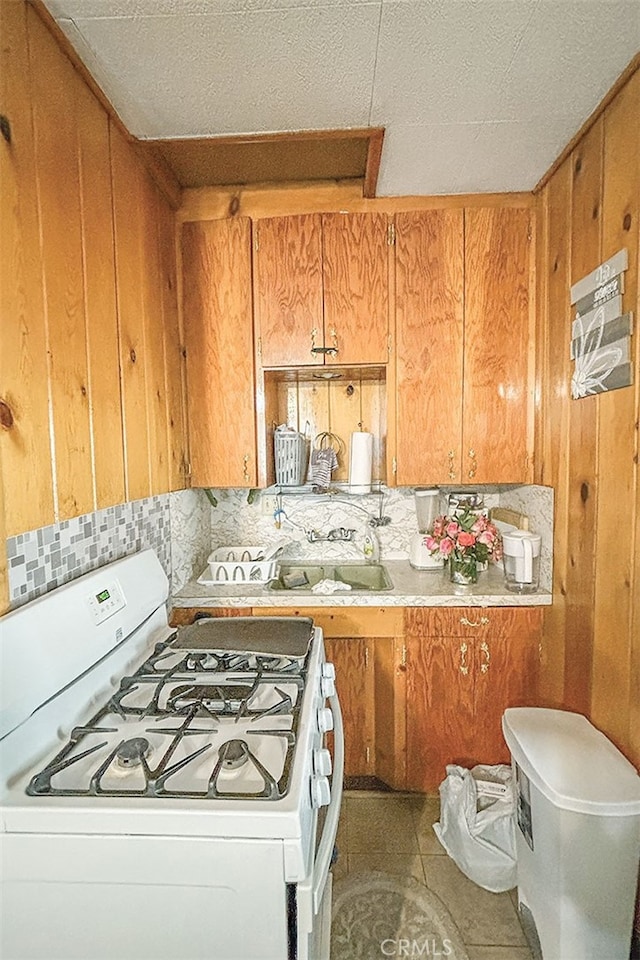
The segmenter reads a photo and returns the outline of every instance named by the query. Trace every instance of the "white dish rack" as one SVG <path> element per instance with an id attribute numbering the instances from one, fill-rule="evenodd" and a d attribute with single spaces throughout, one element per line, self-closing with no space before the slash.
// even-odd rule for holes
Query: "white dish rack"
<path id="1" fill-rule="evenodd" d="M 197 582 L 202 585 L 216 585 L 252 583 L 257 585 L 266 583 L 279 577 L 279 563 L 277 559 L 282 552 L 283 546 L 271 547 L 233 545 L 218 548 L 209 555 L 207 568 L 199 578 Z"/>

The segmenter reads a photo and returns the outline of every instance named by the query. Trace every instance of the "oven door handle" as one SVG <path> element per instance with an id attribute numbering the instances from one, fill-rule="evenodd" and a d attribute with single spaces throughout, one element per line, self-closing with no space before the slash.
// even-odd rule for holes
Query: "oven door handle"
<path id="1" fill-rule="evenodd" d="M 344 768 L 344 735 L 342 715 L 337 693 L 328 699 L 334 720 L 334 756 L 330 803 L 323 827 L 322 836 L 318 847 L 313 870 L 313 912 L 317 914 L 321 904 L 335 844 L 342 801 Z"/>

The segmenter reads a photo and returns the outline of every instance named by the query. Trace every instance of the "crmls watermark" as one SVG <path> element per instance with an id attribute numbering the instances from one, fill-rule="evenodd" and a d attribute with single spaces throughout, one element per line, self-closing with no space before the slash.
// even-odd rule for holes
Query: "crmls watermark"
<path id="1" fill-rule="evenodd" d="M 428 938 L 423 940 L 395 939 L 386 939 L 381 942 L 381 952 L 383 956 L 396 958 L 441 958 L 453 956 L 453 947 L 450 940 L 444 939 L 440 941 L 434 938 Z"/>

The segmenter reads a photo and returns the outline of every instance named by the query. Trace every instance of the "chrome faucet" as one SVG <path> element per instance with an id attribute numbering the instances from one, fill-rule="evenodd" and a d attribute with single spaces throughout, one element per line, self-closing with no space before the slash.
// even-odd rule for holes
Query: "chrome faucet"
<path id="1" fill-rule="evenodd" d="M 318 542 L 337 542 L 344 541 L 353 542 L 356 530 L 342 527 L 330 530 L 326 536 L 315 530 L 306 530 L 306 539 L 311 543 Z"/>
<path id="2" fill-rule="evenodd" d="M 329 531 L 326 539 L 329 541 L 353 541 L 356 531 L 355 529 L 340 527 L 342 528 L 335 528 Z"/>

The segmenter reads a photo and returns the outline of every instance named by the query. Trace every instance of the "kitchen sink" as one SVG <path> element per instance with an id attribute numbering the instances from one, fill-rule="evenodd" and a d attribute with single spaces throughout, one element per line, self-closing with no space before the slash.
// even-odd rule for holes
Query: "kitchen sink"
<path id="1" fill-rule="evenodd" d="M 386 568 L 381 564 L 343 564 L 334 566 L 334 579 L 350 584 L 353 590 L 366 590 L 375 592 L 393 589 L 393 584 Z"/>
<path id="2" fill-rule="evenodd" d="M 322 579 L 330 579 L 349 584 L 353 591 L 379 592 L 392 589 L 393 584 L 386 568 L 381 564 L 359 564 L 345 563 L 343 564 L 281 564 L 279 577 L 268 584 L 268 589 L 285 591 L 308 590 Z"/>

